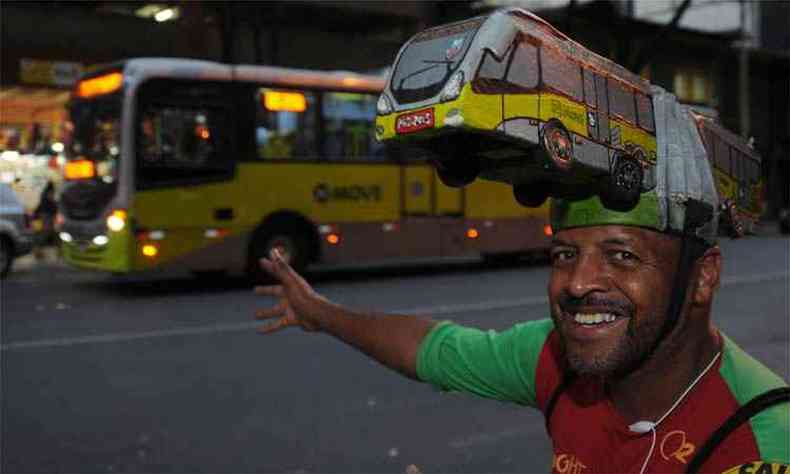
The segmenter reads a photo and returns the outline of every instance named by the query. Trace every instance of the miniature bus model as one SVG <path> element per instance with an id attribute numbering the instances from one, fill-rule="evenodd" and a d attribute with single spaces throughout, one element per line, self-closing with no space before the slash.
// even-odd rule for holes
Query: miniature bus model
<path id="1" fill-rule="evenodd" d="M 742 138 L 725 128 L 710 117 L 691 111 L 704 145 L 713 170 L 714 179 L 721 204 L 720 215 L 721 229 L 735 238 L 747 233 L 752 233 L 764 207 L 764 185 L 761 172 L 761 159 L 758 153 Z"/>
<path id="2" fill-rule="evenodd" d="M 299 271 L 313 264 L 341 265 L 464 256 L 503 257 L 545 251 L 549 243 L 548 208 L 527 209 L 510 199 L 510 188 L 502 183 L 480 181 L 462 189 L 443 186 L 427 159 L 375 141 L 376 102 L 386 82 L 381 77 L 343 72 L 229 64 L 176 58 L 137 58 L 94 70 L 77 82 L 69 109 L 73 136 L 66 148 L 65 182 L 60 204 L 64 220 L 60 232 L 64 259 L 74 266 L 117 273 L 172 269 L 200 273 L 245 271 L 261 278 L 258 260 L 275 247 Z"/>
<path id="3" fill-rule="evenodd" d="M 432 28 L 417 34 L 402 47 L 377 107 L 377 137 L 384 142 L 410 142 L 432 154 L 442 181 L 449 186 L 463 186 L 479 178 L 510 183 L 517 201 L 526 206 L 541 205 L 549 195 L 571 197 L 596 192 L 607 207 L 624 211 L 634 206 L 640 194 L 655 187 L 656 140 L 651 90 L 647 81 L 616 64 L 584 48 L 535 15 L 519 8 L 508 8 L 480 17 Z"/>

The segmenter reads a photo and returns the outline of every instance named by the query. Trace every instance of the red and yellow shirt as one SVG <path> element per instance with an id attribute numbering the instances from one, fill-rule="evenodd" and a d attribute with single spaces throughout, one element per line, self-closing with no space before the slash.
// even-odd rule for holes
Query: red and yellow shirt
<path id="1" fill-rule="evenodd" d="M 628 422 L 619 415 L 597 380 L 580 377 L 561 392 L 552 411 L 549 427 L 554 452 L 552 472 L 562 474 L 639 473 L 653 445 L 645 472 L 684 473 L 688 463 L 716 429 L 741 406 L 765 391 L 787 385 L 782 379 L 744 352 L 723 334 L 722 355 L 685 398 L 658 426 L 655 433 L 636 433 L 629 430 Z M 559 338 L 550 319 L 519 324 L 504 332 L 484 331 L 444 322 L 436 326 L 423 341 L 418 358 L 418 377 L 443 389 L 469 392 L 483 397 L 518 403 L 545 411 L 551 397 L 563 379 Z M 743 424 L 725 439 L 702 466 L 701 472 L 714 472 L 790 474 L 790 404 L 783 403 L 762 411 Z"/>

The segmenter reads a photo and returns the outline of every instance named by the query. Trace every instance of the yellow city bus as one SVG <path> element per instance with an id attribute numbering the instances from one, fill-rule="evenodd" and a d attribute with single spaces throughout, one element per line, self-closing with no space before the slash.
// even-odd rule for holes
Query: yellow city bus
<path id="1" fill-rule="evenodd" d="M 714 179 L 721 204 L 721 229 L 735 237 L 739 237 L 746 233 L 753 233 L 756 224 L 764 210 L 764 184 L 761 171 L 761 157 L 744 139 L 723 127 L 712 118 L 692 111 L 692 116 L 695 121 L 713 168 Z"/>
<path id="2" fill-rule="evenodd" d="M 507 185 L 482 181 L 464 189 L 449 188 L 437 181 L 433 166 L 423 156 L 376 142 L 374 135 L 376 101 L 384 86 L 383 78 L 358 74 L 217 63 L 185 59 L 139 58 L 112 65 L 88 74 L 77 83 L 69 108 L 72 133 L 61 201 L 63 256 L 68 263 L 80 267 L 122 273 L 161 268 L 176 268 L 194 271 L 258 271 L 257 261 L 277 246 L 299 271 L 314 263 L 343 264 L 404 258 L 479 255 L 496 257 L 545 248 L 549 245 L 547 208 L 525 209 L 513 202 Z"/>
<path id="3" fill-rule="evenodd" d="M 519 8 L 506 8 L 485 16 L 431 28 L 417 34 L 402 47 L 378 105 L 377 134 L 383 142 L 414 142 L 436 157 L 440 176 L 447 185 L 464 186 L 479 177 L 511 184 L 517 200 L 527 206 L 541 205 L 549 195 L 572 196 L 580 192 L 597 192 L 608 208 L 627 210 L 637 203 L 639 194 L 655 187 L 656 140 L 651 87 L 647 81 L 611 61 L 584 48 L 535 15 Z"/>

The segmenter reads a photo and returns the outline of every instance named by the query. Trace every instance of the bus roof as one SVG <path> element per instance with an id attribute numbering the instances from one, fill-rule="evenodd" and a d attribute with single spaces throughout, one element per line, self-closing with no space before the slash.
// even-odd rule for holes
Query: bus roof
<path id="1" fill-rule="evenodd" d="M 565 54 L 604 74 L 619 80 L 647 95 L 652 95 L 649 81 L 618 64 L 589 50 L 569 37 L 535 14 L 521 8 L 514 7 L 503 9 L 501 13 L 520 18 L 523 22 L 515 22 L 521 26 L 521 31 L 545 44 L 555 46 Z"/>
<path id="2" fill-rule="evenodd" d="M 373 75 L 367 75 L 345 71 L 324 71 L 255 65 L 231 65 L 210 61 L 180 58 L 135 58 L 108 65 L 101 70 L 123 69 L 125 75 L 138 82 L 156 77 L 165 78 L 194 79 L 222 81 L 245 81 L 258 82 L 285 87 L 323 88 L 335 90 L 379 93 L 384 87 L 386 78 Z M 84 77 L 96 76 L 98 71 L 92 71 Z"/>
<path id="3" fill-rule="evenodd" d="M 692 116 L 699 127 L 703 129 L 707 130 L 716 135 L 723 141 L 753 160 L 760 162 L 761 158 L 760 154 L 754 149 L 748 145 L 748 142 L 742 138 L 721 125 L 711 118 L 690 110 Z"/>

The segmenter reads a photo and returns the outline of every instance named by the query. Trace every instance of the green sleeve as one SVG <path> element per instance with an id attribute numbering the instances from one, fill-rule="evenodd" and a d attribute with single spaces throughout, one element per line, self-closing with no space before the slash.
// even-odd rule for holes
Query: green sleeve
<path id="1" fill-rule="evenodd" d="M 521 323 L 503 332 L 487 331 L 465 327 L 446 321 L 435 326 L 422 342 L 417 358 L 417 375 L 421 380 L 432 384 L 443 390 L 468 392 L 481 397 L 513 402 L 523 405 L 536 407 L 535 379 L 539 356 L 553 324 L 550 319 Z"/>
<path id="2" fill-rule="evenodd" d="M 771 389 L 788 386 L 781 378 L 745 352 L 723 333 L 724 343 L 724 350 L 723 359 L 720 369 L 720 373 L 739 404 L 743 405 L 755 397 Z M 764 461 L 786 463 L 790 463 L 790 403 L 785 402 L 764 410 L 750 418 L 751 427 L 760 452 L 760 458 Z"/>

